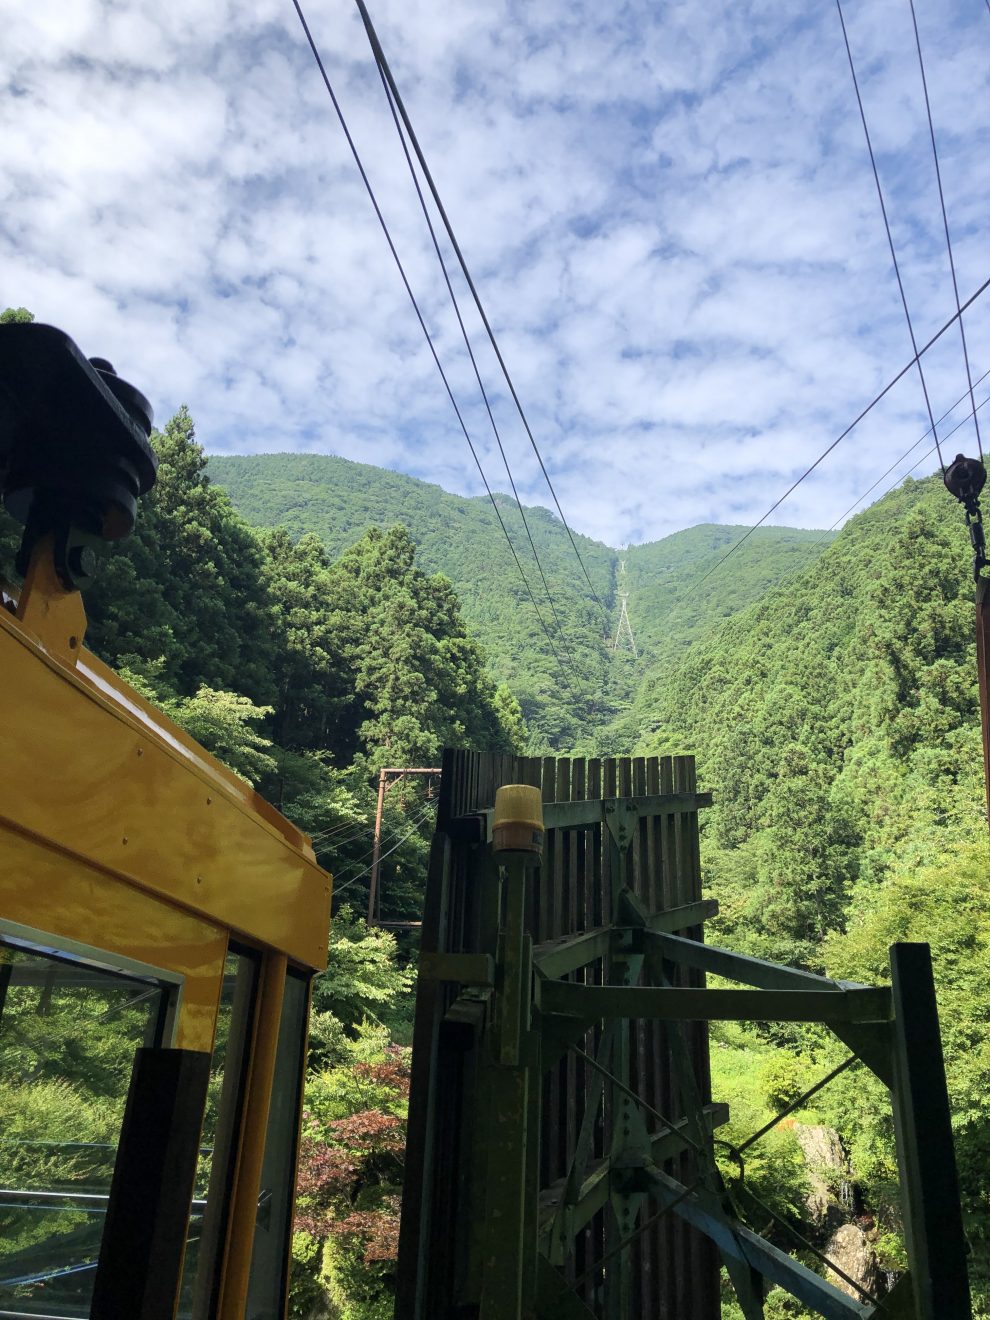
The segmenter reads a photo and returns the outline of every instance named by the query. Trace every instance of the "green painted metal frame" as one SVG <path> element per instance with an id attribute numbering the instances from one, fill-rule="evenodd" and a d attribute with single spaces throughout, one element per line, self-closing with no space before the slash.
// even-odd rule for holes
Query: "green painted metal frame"
<path id="1" fill-rule="evenodd" d="M 453 823 L 476 843 L 478 883 L 483 886 L 481 944 L 488 952 L 467 956 L 424 950 L 421 973 L 429 984 L 459 987 L 444 1021 L 465 1024 L 481 1060 L 468 1097 L 475 1110 L 470 1149 L 459 1151 L 460 1176 L 471 1181 L 482 1211 L 459 1269 L 477 1306 L 456 1313 L 482 1320 L 564 1320 L 597 1315 L 561 1272 L 583 1227 L 606 1206 L 612 1211 L 600 1312 L 608 1320 L 632 1320 L 628 1247 L 658 1214 L 675 1214 L 715 1241 L 747 1320 L 762 1320 L 765 1288 L 777 1284 L 829 1320 L 863 1320 L 896 1315 L 907 1320 L 971 1320 L 963 1235 L 930 955 L 926 945 L 894 945 L 890 951 L 892 985 L 876 988 L 837 981 L 719 948 L 680 935 L 717 910 L 710 900 L 652 913 L 625 887 L 616 894 L 612 923 L 535 946 L 524 928 L 525 895 L 539 873 L 517 860 L 502 868 L 490 848 L 490 812 Z M 728 1118 L 725 1106 L 702 1103 L 691 1065 L 682 1024 L 718 1020 L 823 1022 L 852 1048 L 891 1090 L 910 1272 L 887 1301 L 857 1301 L 739 1221 L 715 1163 L 712 1133 Z M 597 1058 L 581 1053 L 592 1078 L 566 1177 L 542 1191 L 539 1185 L 539 1120 L 543 1079 L 594 1027 L 601 1026 Z M 600 820 L 608 831 L 611 872 L 616 876 L 642 814 L 695 809 L 702 795 L 679 794 L 677 803 L 653 797 L 545 804 L 545 818 L 571 827 Z M 669 1119 L 641 1101 L 630 1085 L 630 1020 L 663 1019 L 680 1094 L 682 1117 Z M 713 973 L 752 988 L 708 989 L 672 984 L 678 967 Z M 688 1150 L 694 1159 L 694 1178 L 684 1184 L 661 1166 Z M 611 1137 L 607 1155 L 593 1158 L 593 1131 L 607 1112 Z M 609 984 L 592 984 L 563 980 L 595 965 L 607 968 Z M 422 1313 L 400 1301 L 399 1320 L 420 1320 Z"/>

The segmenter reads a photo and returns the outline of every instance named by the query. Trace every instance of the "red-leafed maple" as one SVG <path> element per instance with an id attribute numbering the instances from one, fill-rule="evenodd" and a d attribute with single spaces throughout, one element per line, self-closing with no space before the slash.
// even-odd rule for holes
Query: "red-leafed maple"
<path id="1" fill-rule="evenodd" d="M 384 1062 L 352 1064 L 356 1097 L 371 1091 L 380 1103 L 332 1120 L 321 1120 L 308 1111 L 304 1113 L 297 1197 L 296 1227 L 317 1238 L 348 1237 L 360 1243 L 365 1263 L 394 1261 L 397 1257 L 401 1176 L 406 1134 L 405 1106 L 409 1085 L 409 1067 L 402 1052 L 390 1047 Z M 394 1104 L 399 1114 L 386 1107 Z"/>

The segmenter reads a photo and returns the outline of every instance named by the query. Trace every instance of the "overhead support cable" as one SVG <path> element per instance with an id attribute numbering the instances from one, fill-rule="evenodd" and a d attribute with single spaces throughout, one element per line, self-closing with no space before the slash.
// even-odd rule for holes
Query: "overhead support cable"
<path id="1" fill-rule="evenodd" d="M 565 649 L 565 636 L 557 610 L 511 470 L 489 398 L 452 284 L 448 270 L 410 152 L 391 90 L 381 65 L 377 65 L 378 71 L 396 130 L 423 215 L 425 219 L 467 352 L 480 390 L 507 476 L 556 625 L 561 646 Z M 573 666 L 573 658 L 568 654 L 568 660 Z"/>
<path id="2" fill-rule="evenodd" d="M 606 624 L 610 627 L 608 614 L 596 590 L 560 503 L 488 317 L 430 170 L 366 6 L 363 0 L 356 0 L 376 62 L 389 87 L 424 176 L 473 299 L 526 433 L 584 576 Z"/>
<path id="3" fill-rule="evenodd" d="M 932 433 L 927 431 L 878 477 L 869 488 L 813 542 L 812 550 L 822 544 L 874 490 Z M 900 474 L 883 492 L 879 498 L 884 498 L 937 451 L 933 445 L 915 461 L 910 468 Z M 803 566 L 775 582 L 776 590 L 805 572 L 807 566 Z M 959 422 L 943 435 L 943 440 L 948 439 L 970 420 L 971 415 L 968 410 Z M 967 396 L 963 395 L 938 421 L 943 422 Z M 990 394 L 977 405 L 977 412 L 990 402 Z M 990 374 L 989 370 L 973 384 L 977 385 Z"/>
<path id="4" fill-rule="evenodd" d="M 687 589 L 694 590 L 716 572 L 767 520 L 780 506 L 886 396 L 915 365 L 918 360 L 953 326 L 960 317 L 990 286 L 988 278 L 961 307 L 887 384 L 840 434 L 770 507 L 764 515 L 700 578 Z"/>
<path id="5" fill-rule="evenodd" d="M 907 450 L 830 526 L 816 545 L 834 530 L 906 459 L 918 448 L 931 433 L 928 431 Z M 942 436 L 943 441 L 950 438 L 990 401 L 989 395 L 974 407 L 973 413 L 967 411 L 963 418 L 949 431 Z M 894 485 L 912 472 L 937 450 L 933 446 L 916 460 L 910 469 L 899 477 Z M 939 419 L 940 423 L 946 419 L 962 399 L 961 399 Z M 990 372 L 989 370 L 973 384 L 980 384 Z"/>
<path id="6" fill-rule="evenodd" d="M 894 244 L 871 138 L 869 132 L 854 62 L 843 13 L 841 0 L 836 0 L 837 8 L 852 79 L 873 173 L 889 248 L 913 351 L 918 367 L 920 381 L 943 475 L 945 467 L 932 408 L 902 278 Z M 957 318 L 961 323 L 961 312 L 957 298 Z"/>
<path id="7" fill-rule="evenodd" d="M 334 873 L 335 877 L 339 877 L 347 871 L 361 866 L 374 853 L 374 841 L 371 846 L 357 858 L 350 861 L 345 861 Z M 383 830 L 382 837 L 385 841 L 396 838 L 406 821 L 390 826 Z M 416 820 L 425 819 L 435 808 L 435 804 L 429 802 L 422 810 Z M 359 837 L 367 838 L 369 833 L 373 835 L 373 829 L 369 824 L 364 827 Z"/>
<path id="8" fill-rule="evenodd" d="M 379 863 L 393 853 L 415 833 L 433 811 L 432 807 L 417 817 L 412 826 L 396 843 L 379 857 Z M 357 874 L 351 877 L 342 885 L 334 889 L 335 898 L 345 889 L 360 880 L 366 875 L 370 874 L 371 866 L 367 866 Z"/>
<path id="9" fill-rule="evenodd" d="M 567 672 L 561 660 L 505 524 L 432 338 L 368 176 L 306 19 L 299 0 L 292 0 L 294 7 L 351 152 L 403 283 L 464 436 L 516 565 L 567 689 L 574 695 Z"/>
<path id="10" fill-rule="evenodd" d="M 957 311 L 960 311 L 959 289 L 948 220 L 931 107 L 914 1 L 909 0 L 913 24 L 934 162 L 948 256 Z M 982 442 L 974 394 L 974 388 L 963 318 L 960 312 L 958 322 L 973 419 L 981 463 L 983 459 Z M 990 10 L 990 0 L 986 1 Z"/>
<path id="11" fill-rule="evenodd" d="M 928 430 L 911 446 L 839 517 L 811 544 L 813 550 L 820 546 L 845 519 L 932 433 Z M 902 473 L 887 487 L 879 498 L 883 498 L 937 451 L 933 445 L 915 461 L 911 468 Z M 708 573 L 681 594 L 672 606 L 665 618 L 668 624 L 677 617 L 676 610 L 683 604 L 694 587 L 701 585 Z M 809 568 L 806 563 L 780 579 L 774 585 L 775 591 L 798 577 Z M 970 414 L 968 410 L 961 420 L 943 436 L 943 440 L 948 439 L 970 420 Z M 963 395 L 938 421 L 943 422 L 967 396 Z M 990 394 L 977 405 L 978 411 L 990 403 Z M 989 370 L 973 383 L 978 386 L 990 374 Z"/>

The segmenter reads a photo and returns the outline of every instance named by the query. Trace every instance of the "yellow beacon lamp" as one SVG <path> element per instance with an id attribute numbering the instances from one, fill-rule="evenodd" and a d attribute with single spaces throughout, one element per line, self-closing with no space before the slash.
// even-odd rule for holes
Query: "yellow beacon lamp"
<path id="1" fill-rule="evenodd" d="M 504 785 L 496 790 L 492 831 L 492 849 L 501 862 L 520 861 L 529 865 L 538 865 L 542 856 L 544 837 L 544 827 L 541 792 L 536 786 L 518 785 Z"/>

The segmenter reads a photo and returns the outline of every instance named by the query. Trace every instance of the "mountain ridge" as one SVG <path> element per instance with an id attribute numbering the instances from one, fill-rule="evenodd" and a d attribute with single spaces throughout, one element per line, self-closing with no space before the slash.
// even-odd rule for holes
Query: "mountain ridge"
<path id="1" fill-rule="evenodd" d="M 251 487 L 251 482 L 238 469 L 242 464 L 268 466 L 273 461 L 284 461 L 300 470 L 292 476 L 293 480 L 305 479 L 309 468 L 312 479 L 320 467 L 372 474 L 377 485 L 387 487 L 426 488 L 437 492 L 442 500 L 488 509 L 491 503 L 487 494 L 463 495 L 449 490 L 439 483 L 388 468 L 337 455 L 292 451 L 274 451 L 245 454 L 208 453 L 208 475 L 234 497 L 239 493 L 242 498 Z M 749 524 L 730 524 L 702 522 L 655 539 L 615 546 L 570 527 L 575 538 L 606 549 L 619 556 L 629 551 L 636 552 L 659 546 L 691 533 L 712 533 L 712 550 L 729 544 L 733 533 L 753 532 Z M 545 504 L 523 504 L 527 516 L 543 518 L 567 535 L 559 514 Z M 774 526 L 760 528 L 755 532 L 785 532 L 807 537 L 827 537 L 834 534 L 821 529 Z M 500 508 L 516 510 L 515 498 L 508 492 L 496 489 L 492 492 Z M 279 524 L 293 532 L 291 516 Z"/>
<path id="2" fill-rule="evenodd" d="M 618 617 L 620 564 L 625 560 L 631 625 L 644 664 L 679 652 L 714 619 L 730 616 L 812 561 L 830 540 L 830 533 L 784 528 L 760 528 L 727 560 L 716 605 L 692 590 L 747 527 L 705 523 L 622 551 L 574 531 L 584 565 L 579 564 L 567 531 L 557 515 L 543 506 L 525 506 L 528 535 L 512 497 L 499 492 L 494 498 L 514 551 L 510 550 L 488 497 L 454 495 L 435 483 L 336 456 L 311 454 L 209 455 L 208 476 L 226 491 L 242 518 L 258 528 L 283 527 L 296 539 L 315 532 L 335 559 L 373 526 L 405 525 L 417 545 L 417 558 L 427 572 L 441 572 L 453 583 L 470 629 L 485 649 L 495 678 L 516 693 L 531 728 L 552 748 L 567 749 L 583 743 L 629 704 L 641 661 L 616 664 L 610 649 Z M 530 536 L 538 552 L 552 603 L 534 564 Z M 521 581 L 515 557 L 527 575 L 528 587 Z"/>

